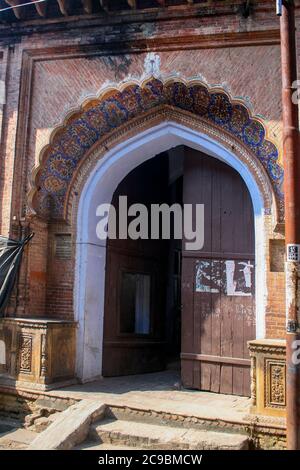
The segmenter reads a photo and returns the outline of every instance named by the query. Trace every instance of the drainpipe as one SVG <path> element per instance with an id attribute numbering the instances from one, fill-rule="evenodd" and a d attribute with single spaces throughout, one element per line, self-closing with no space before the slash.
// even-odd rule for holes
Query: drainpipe
<path id="1" fill-rule="evenodd" d="M 280 15 L 281 54 L 282 72 L 283 144 L 285 211 L 286 268 L 286 352 L 287 382 L 286 386 L 287 420 L 287 450 L 295 450 L 300 449 L 300 366 L 297 362 L 297 351 L 300 345 L 299 311 L 300 305 L 300 150 L 298 104 L 292 103 L 292 97 L 295 90 L 293 83 L 297 78 L 296 42 L 295 31 L 295 9 L 293 0 L 288 0 L 281 2 L 278 14 Z"/>

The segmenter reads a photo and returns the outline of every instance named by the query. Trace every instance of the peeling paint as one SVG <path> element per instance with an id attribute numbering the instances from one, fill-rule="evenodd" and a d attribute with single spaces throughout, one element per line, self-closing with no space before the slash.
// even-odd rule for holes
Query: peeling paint
<path id="1" fill-rule="evenodd" d="M 221 285 L 221 279 L 219 271 L 219 261 L 200 261 L 197 263 L 196 274 L 196 292 L 219 293 Z"/>
<path id="2" fill-rule="evenodd" d="M 207 261 L 202 260 L 197 262 L 196 269 L 196 277 L 195 288 L 196 292 L 223 293 L 229 296 L 251 296 L 253 283 L 252 280 L 254 266 L 249 260 L 245 261 L 225 260 L 215 260 Z"/>
<path id="3" fill-rule="evenodd" d="M 286 317 L 287 326 L 290 321 L 297 323 L 299 329 L 300 321 L 300 263 L 298 262 L 287 261 L 286 264 L 286 307 L 287 319 Z"/>

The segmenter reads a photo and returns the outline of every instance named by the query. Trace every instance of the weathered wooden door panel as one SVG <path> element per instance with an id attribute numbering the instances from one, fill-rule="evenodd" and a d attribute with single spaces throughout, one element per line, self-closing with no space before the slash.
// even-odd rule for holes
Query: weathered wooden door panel
<path id="1" fill-rule="evenodd" d="M 203 250 L 196 252 L 183 250 L 182 273 L 182 378 L 184 386 L 216 392 L 243 395 L 250 395 L 250 362 L 247 347 L 247 341 L 255 338 L 254 233 L 253 210 L 249 193 L 245 184 L 235 170 L 215 159 L 204 156 L 187 148 L 185 158 L 183 200 L 185 204 L 204 204 L 205 217 L 204 218 L 205 240 Z"/>
<path id="2" fill-rule="evenodd" d="M 165 367 L 164 354 L 165 341 L 162 334 L 163 328 L 163 320 L 159 314 L 163 307 L 161 300 L 162 296 L 161 288 L 162 284 L 160 273 L 160 264 L 155 260 L 109 251 L 109 273 L 106 279 L 106 306 L 104 328 L 103 369 L 103 376 L 118 376 L 158 371 Z M 124 323 L 121 316 L 122 308 L 122 281 L 124 275 L 134 276 L 137 275 L 148 276 L 150 280 L 149 305 L 149 323 L 144 330 L 135 331 L 136 324 L 131 325 L 128 319 L 129 311 L 125 311 L 127 318 Z"/>

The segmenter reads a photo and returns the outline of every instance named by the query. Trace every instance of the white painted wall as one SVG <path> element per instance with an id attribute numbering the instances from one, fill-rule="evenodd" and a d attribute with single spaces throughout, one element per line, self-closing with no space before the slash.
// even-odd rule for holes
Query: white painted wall
<path id="1" fill-rule="evenodd" d="M 1 365 L 5 365 L 6 363 L 6 353 L 5 342 L 2 340 L 0 340 L 0 363 Z"/>
<path id="2" fill-rule="evenodd" d="M 96 208 L 99 204 L 111 202 L 114 191 L 123 178 L 137 166 L 156 155 L 179 145 L 184 145 L 203 152 L 226 163 L 238 171 L 248 187 L 252 200 L 255 219 L 256 257 L 256 338 L 263 338 L 265 334 L 265 304 L 266 282 L 264 209 L 263 198 L 253 176 L 248 168 L 231 152 L 216 141 L 205 135 L 173 122 L 165 122 L 128 140 L 108 151 L 105 157 L 100 160 L 87 180 L 80 198 L 77 222 L 76 272 L 75 285 L 75 318 L 79 324 L 77 351 L 77 374 L 79 379 L 83 381 L 90 381 L 101 377 L 102 361 L 105 278 L 105 263 L 106 249 L 105 242 L 101 242 L 96 236 L 96 225 L 99 219 L 96 215 Z"/>

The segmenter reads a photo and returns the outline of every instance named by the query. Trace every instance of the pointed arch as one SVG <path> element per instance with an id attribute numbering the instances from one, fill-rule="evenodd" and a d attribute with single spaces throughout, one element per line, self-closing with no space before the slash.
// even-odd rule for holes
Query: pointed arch
<path id="1" fill-rule="evenodd" d="M 115 190 L 124 177 L 139 165 L 157 155 L 179 145 L 185 145 L 222 161 L 234 168 L 244 180 L 249 191 L 253 205 L 255 229 L 255 248 L 256 272 L 255 276 L 256 320 L 256 338 L 265 338 L 265 317 L 267 293 L 267 272 L 266 243 L 270 229 L 270 218 L 268 214 L 272 207 L 271 184 L 266 174 L 254 165 L 250 154 L 236 144 L 230 148 L 231 137 L 222 141 L 219 133 L 210 126 L 204 127 L 203 123 L 193 123 L 191 116 L 175 109 L 167 109 L 163 107 L 159 112 L 151 113 L 134 125 L 131 130 L 124 128 L 124 133 L 119 136 L 119 142 L 114 138 L 106 143 L 107 149 L 96 147 L 85 159 L 72 186 L 72 190 L 69 196 L 69 219 L 71 227 L 76 227 L 76 243 L 74 294 L 75 319 L 78 324 L 77 347 L 77 375 L 83 381 L 94 380 L 102 375 L 102 364 L 104 316 L 105 303 L 106 241 L 98 239 L 96 229 L 98 220 L 97 211 L 99 204 L 111 202 Z"/>
<path id="2" fill-rule="evenodd" d="M 143 123 L 147 126 L 151 121 L 168 120 L 172 119 L 185 121 L 209 134 L 213 134 L 226 145 L 236 149 L 237 154 L 245 155 L 244 162 L 257 176 L 260 183 L 266 187 L 263 193 L 267 195 L 267 187 L 275 202 L 277 222 L 283 221 L 283 170 L 279 162 L 279 151 L 275 144 L 268 137 L 266 127 L 260 118 L 253 116 L 246 103 L 240 99 L 233 99 L 223 88 L 210 88 L 199 80 L 186 81 L 177 79 L 160 80 L 151 78 L 141 83 L 133 82 L 124 84 L 119 88 L 108 88 L 102 92 L 100 96 L 87 100 L 80 108 L 69 115 L 61 126 L 54 130 L 49 143 L 41 153 L 39 165 L 34 170 L 32 176 L 32 186 L 29 196 L 29 202 L 32 212 L 46 219 L 66 220 L 74 185 L 82 176 L 82 169 L 95 153 L 100 159 L 99 150 L 105 156 L 105 151 L 134 129 L 142 128 Z"/>

